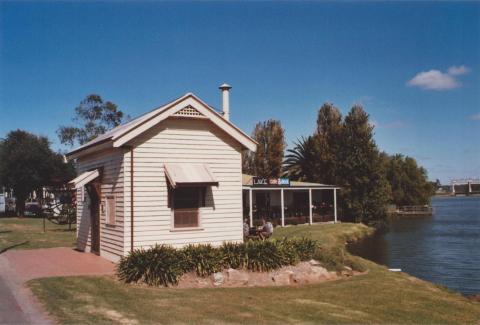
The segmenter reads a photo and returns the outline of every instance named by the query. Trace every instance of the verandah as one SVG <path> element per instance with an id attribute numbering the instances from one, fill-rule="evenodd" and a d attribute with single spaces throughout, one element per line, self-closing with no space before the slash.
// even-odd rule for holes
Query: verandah
<path id="1" fill-rule="evenodd" d="M 321 222 L 337 222 L 337 188 L 333 187 L 322 188 L 316 187 L 249 187 L 244 186 L 243 191 L 243 213 L 244 217 L 249 219 L 250 226 L 259 225 L 262 219 L 270 219 L 274 225 L 286 226 L 284 225 L 311 224 Z"/>

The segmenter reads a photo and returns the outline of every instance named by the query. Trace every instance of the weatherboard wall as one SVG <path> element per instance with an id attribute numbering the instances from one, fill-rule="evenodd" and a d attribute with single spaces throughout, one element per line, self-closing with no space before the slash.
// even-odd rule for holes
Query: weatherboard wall
<path id="1" fill-rule="evenodd" d="M 133 147 L 134 163 L 134 248 L 146 247 L 156 244 L 169 244 L 177 247 L 192 243 L 210 243 L 218 245 L 226 241 L 242 241 L 242 201 L 241 146 L 211 122 L 205 119 L 171 117 L 128 143 Z M 219 185 L 208 187 L 206 197 L 206 207 L 200 209 L 200 229 L 190 230 L 173 229 L 172 211 L 168 204 L 167 181 L 164 168 L 164 163 L 189 163 L 208 164 Z M 130 152 L 124 152 L 124 187 L 125 213 L 130 215 Z M 124 231 L 125 245 L 125 255 L 130 249 L 130 221 L 126 221 Z"/>
<path id="2" fill-rule="evenodd" d="M 124 180 L 123 155 L 124 149 L 114 149 L 79 158 L 77 161 L 77 173 L 79 174 L 92 169 L 103 167 L 103 174 L 101 180 L 101 190 L 100 227 L 100 255 L 110 260 L 117 261 L 124 252 Z M 91 242 L 91 222 L 89 204 L 90 204 L 87 192 L 82 195 L 82 189 L 77 189 L 77 248 L 90 252 Z M 115 194 L 116 209 L 115 210 L 115 224 L 110 225 L 106 223 L 105 206 L 105 195 Z"/>

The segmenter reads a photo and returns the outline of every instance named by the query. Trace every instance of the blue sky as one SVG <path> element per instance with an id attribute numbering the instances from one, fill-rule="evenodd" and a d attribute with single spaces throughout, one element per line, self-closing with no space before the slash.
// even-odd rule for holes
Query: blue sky
<path id="1" fill-rule="evenodd" d="M 179 2 L 102 2 L 98 3 L 54 2 L 0 2 L 0 138 L 16 127 L 48 136 L 56 149 L 62 149 L 54 132 L 60 124 L 69 124 L 75 106 L 88 94 L 95 93 L 118 104 L 122 110 L 133 117 L 158 106 L 187 92 L 193 92 L 213 106 L 220 107 L 219 85 L 225 81 L 233 86 L 231 97 L 231 120 L 250 134 L 255 122 L 271 118 L 280 119 L 285 127 L 288 143 L 314 131 L 317 109 L 326 101 L 334 102 L 345 115 L 354 103 L 362 103 L 376 126 L 375 138 L 380 148 L 390 153 L 403 153 L 414 157 L 428 170 L 430 178 L 448 182 L 450 178 L 480 176 L 480 3 L 419 2 L 327 2 L 203 2 L 197 3 Z"/>

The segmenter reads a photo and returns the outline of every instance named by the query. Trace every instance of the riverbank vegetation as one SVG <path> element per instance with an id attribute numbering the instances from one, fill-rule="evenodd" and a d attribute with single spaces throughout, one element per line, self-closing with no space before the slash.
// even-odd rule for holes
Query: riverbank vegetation
<path id="1" fill-rule="evenodd" d="M 407 324 L 430 323 L 476 323 L 480 317 L 480 304 L 466 299 L 462 296 L 430 283 L 422 281 L 403 273 L 390 272 L 386 268 L 354 256 L 369 270 L 366 274 L 340 280 L 311 285 L 283 287 L 200 289 L 148 288 L 125 284 L 112 277 L 79 277 L 49 278 L 33 280 L 29 284 L 35 294 L 54 318 L 60 323 L 108 324 L 112 323 L 149 324 L 193 323 L 204 324 L 216 323 L 283 324 L 313 323 L 318 324 L 345 323 L 403 323 Z M 294 236 L 307 236 L 333 249 L 344 249 L 345 241 L 358 239 L 371 233 L 372 229 L 359 224 L 343 224 L 308 225 L 276 229 L 275 237 Z"/>
<path id="2" fill-rule="evenodd" d="M 326 103 L 319 110 L 315 130 L 312 135 L 299 139 L 292 148 L 288 149 L 281 169 L 282 160 L 284 153 L 285 141 L 283 137 L 284 132 L 279 121 L 269 121 L 257 124 L 252 136 L 259 144 L 257 152 L 244 154 L 243 169 L 245 173 L 266 177 L 279 177 L 283 175 L 296 180 L 338 185 L 342 188 L 338 197 L 339 214 L 343 221 L 361 222 L 379 228 L 385 226 L 387 216 L 386 209 L 389 204 L 399 205 L 426 205 L 434 193 L 434 185 L 428 182 L 426 170 L 417 164 L 414 158 L 404 156 L 399 154 L 391 156 L 381 151 L 374 140 L 374 126 L 367 113 L 361 105 L 354 105 L 344 118 L 339 109 L 332 104 Z M 268 153 L 275 152 L 273 156 Z"/>

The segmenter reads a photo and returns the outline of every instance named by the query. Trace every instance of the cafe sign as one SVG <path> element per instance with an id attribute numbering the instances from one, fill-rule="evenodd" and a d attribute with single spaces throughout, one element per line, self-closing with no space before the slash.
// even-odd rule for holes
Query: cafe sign
<path id="1" fill-rule="evenodd" d="M 290 179 L 288 178 L 271 178 L 257 177 L 253 177 L 253 186 L 261 187 L 265 187 L 286 186 L 290 186 Z"/>

